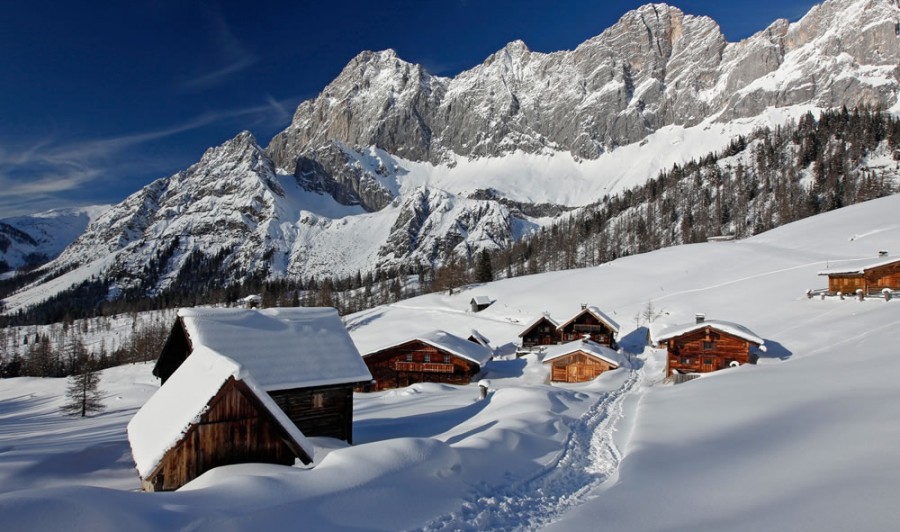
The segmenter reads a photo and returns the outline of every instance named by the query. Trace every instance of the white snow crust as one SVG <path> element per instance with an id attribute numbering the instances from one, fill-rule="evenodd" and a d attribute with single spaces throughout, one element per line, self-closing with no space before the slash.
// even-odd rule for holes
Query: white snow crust
<path id="1" fill-rule="evenodd" d="M 764 339 L 756 334 L 745 326 L 732 322 L 720 320 L 704 320 L 704 322 L 675 325 L 661 324 L 661 327 L 655 330 L 652 335 L 655 342 L 659 343 L 684 334 L 709 327 L 735 336 L 756 344 L 762 348 L 764 344 Z"/>
<path id="2" fill-rule="evenodd" d="M 369 351 L 364 357 L 379 351 L 397 346 L 412 340 L 417 340 L 475 363 L 483 367 L 493 356 L 492 350 L 483 345 L 473 342 L 461 337 L 442 330 L 434 330 L 416 336 Z"/>
<path id="3" fill-rule="evenodd" d="M 204 346 L 237 362 L 267 391 L 346 383 L 371 381 L 371 376 L 334 308 L 274 308 L 259 310 L 208 308 L 180 309 L 178 314 L 184 324 L 193 347 Z"/>
<path id="4" fill-rule="evenodd" d="M 547 347 L 543 359 L 544 363 L 563 357 L 578 351 L 582 351 L 612 364 L 618 367 L 623 364 L 621 355 L 617 351 L 589 340 L 577 340 L 572 342 Z"/>
<path id="5" fill-rule="evenodd" d="M 761 530 L 892 531 L 900 519 L 900 418 L 896 337 L 899 299 L 807 299 L 804 290 L 821 286 L 825 264 L 875 255 L 879 249 L 900 249 L 900 196 L 892 196 L 815 216 L 742 241 L 682 246 L 624 258 L 598 267 L 515 278 L 448 293 L 436 293 L 346 316 L 347 329 L 360 348 L 394 343 L 439 328 L 464 337 L 474 328 L 491 338 L 499 352 L 513 348 L 521 329 L 544 311 L 565 316 L 582 301 L 598 301 L 621 326 L 619 343 L 633 354 L 634 367 L 607 372 L 591 383 L 551 386 L 537 354 L 494 358 L 482 368 L 492 392 L 480 401 L 478 387 L 420 383 L 403 389 L 355 395 L 353 447 L 328 439 L 310 438 L 316 452 L 313 469 L 249 463 L 213 469 L 173 494 L 132 493 L 140 486 L 125 435 L 126 424 L 156 388 L 149 363 L 106 369 L 101 381 L 107 412 L 84 419 L 59 415 L 66 380 L 21 378 L 0 380 L 0 504 L 5 530 L 282 530 L 286 524 L 312 530 L 503 530 L 756 531 Z M 659 322 L 689 323 L 698 309 L 756 330 L 769 348 L 757 364 L 723 370 L 681 385 L 664 384 L 665 350 L 645 346 L 649 324 L 639 318 L 648 301 L 663 314 Z M 478 314 L 466 311 L 473 294 L 489 292 L 498 302 Z"/>

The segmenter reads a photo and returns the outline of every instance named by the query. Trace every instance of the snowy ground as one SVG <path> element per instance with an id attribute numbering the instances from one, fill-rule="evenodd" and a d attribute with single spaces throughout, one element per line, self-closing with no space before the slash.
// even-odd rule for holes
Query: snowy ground
<path id="1" fill-rule="evenodd" d="M 661 351 L 645 348 L 632 365 L 582 385 L 550 386 L 536 355 L 492 362 L 486 372 L 494 391 L 482 402 L 476 386 L 415 385 L 410 388 L 357 396 L 354 447 L 319 439 L 315 468 L 250 464 L 214 469 L 176 493 L 140 494 L 123 432 L 127 420 L 156 387 L 148 365 L 113 368 L 103 373 L 108 412 L 84 421 L 58 415 L 65 380 L 20 378 L 0 382 L 0 504 L 5 530 L 29 529 L 154 530 L 188 529 L 435 530 L 529 529 L 574 530 L 891 530 L 900 518 L 900 393 L 896 335 L 900 320 L 900 300 L 808 300 L 803 291 L 826 284 L 816 273 L 828 262 L 874 256 L 879 249 L 900 250 L 900 195 L 808 219 L 744 241 L 683 246 L 627 258 L 597 268 L 524 277 L 471 288 L 455 295 L 433 294 L 349 316 L 345 322 L 362 352 L 436 327 L 465 336 L 473 327 L 507 350 L 523 327 L 546 309 L 558 320 L 568 319 L 584 303 L 598 306 L 622 324 L 622 344 L 640 352 L 647 325 L 638 316 L 650 300 L 663 314 L 651 327 L 691 321 L 695 312 L 745 325 L 764 338 L 770 350 L 759 365 L 726 370 L 676 387 L 660 382 L 664 365 Z M 473 295 L 489 295 L 497 303 L 477 315 L 465 311 Z"/>

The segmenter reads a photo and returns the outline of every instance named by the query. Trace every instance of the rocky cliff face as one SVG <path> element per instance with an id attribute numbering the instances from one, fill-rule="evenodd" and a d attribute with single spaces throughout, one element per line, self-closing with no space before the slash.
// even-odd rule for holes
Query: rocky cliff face
<path id="1" fill-rule="evenodd" d="M 616 147 L 635 142 L 665 125 L 695 125 L 713 116 L 722 121 L 758 115 L 770 106 L 808 105 L 818 107 L 873 105 L 888 108 L 897 103 L 900 7 L 896 0 L 829 0 L 792 25 L 782 19 L 744 41 L 728 43 L 714 20 L 692 16 L 666 4 L 650 4 L 628 13 L 615 25 L 573 50 L 546 54 L 530 51 L 522 41 L 513 42 L 477 66 L 450 79 L 431 76 L 420 67 L 400 60 L 393 51 L 361 53 L 317 98 L 301 104 L 290 127 L 274 138 L 268 149 L 277 165 L 294 172 L 307 153 L 334 139 L 355 147 L 374 145 L 406 159 L 439 162 L 449 154 L 494 157 L 513 151 L 565 150 L 590 159 Z"/>
<path id="2" fill-rule="evenodd" d="M 196 256 L 215 257 L 216 275 L 236 282 L 251 275 L 273 278 L 284 275 L 337 275 L 410 264 L 439 264 L 452 255 L 465 256 L 484 249 L 502 248 L 571 207 L 598 201 L 600 196 L 571 198 L 570 190 L 601 192 L 605 187 L 583 186 L 631 171 L 632 161 L 615 162 L 615 147 L 630 144 L 623 152 L 664 161 L 666 154 L 641 152 L 642 140 L 671 149 L 680 139 L 663 142 L 649 134 L 673 125 L 725 131 L 739 119 L 761 115 L 773 107 L 896 106 L 900 84 L 900 0 L 828 0 L 794 24 L 782 20 L 740 43 L 727 43 L 713 19 L 688 15 L 666 4 L 650 4 L 625 14 L 618 23 L 571 51 L 539 54 L 517 40 L 489 57 L 485 62 L 452 78 L 437 77 L 389 52 L 361 52 L 318 97 L 300 104 L 289 127 L 275 137 L 264 151 L 247 132 L 208 152 L 193 167 L 149 185 L 103 215 L 46 270 L 60 272 L 104 258 L 103 271 L 122 288 L 138 287 L 152 295 L 197 263 Z M 556 194 L 539 193 L 525 181 L 538 178 Z M 611 154 L 612 165 L 591 166 L 590 161 Z M 482 174 L 503 178 L 503 188 Z M 96 275 L 98 268 L 85 268 L 85 276 Z"/>

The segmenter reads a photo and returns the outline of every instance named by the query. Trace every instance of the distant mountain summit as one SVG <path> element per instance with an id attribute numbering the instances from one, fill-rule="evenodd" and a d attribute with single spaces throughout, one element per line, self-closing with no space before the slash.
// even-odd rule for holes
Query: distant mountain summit
<path id="1" fill-rule="evenodd" d="M 155 295 L 199 269 L 226 285 L 247 279 L 342 275 L 403 266 L 411 270 L 438 265 L 453 257 L 469 258 L 483 249 L 499 249 L 553 221 L 553 217 L 646 181 L 671 164 L 707 154 L 761 125 L 778 125 L 815 109 L 867 106 L 896 111 L 900 86 L 900 0 L 831 0 L 815 7 L 796 24 L 780 20 L 749 38 L 729 44 L 711 18 L 692 16 L 666 4 L 650 4 L 626 13 L 614 26 L 570 51 L 540 53 L 515 40 L 474 67 L 451 78 L 433 76 L 421 66 L 405 62 L 392 50 L 359 53 L 316 98 L 301 103 L 288 126 L 263 149 L 247 131 L 205 153 L 198 163 L 170 177 L 157 180 L 102 214 L 65 252 L 44 268 L 49 277 L 68 270 L 67 283 L 99 276 L 109 282 L 111 298 L 128 290 Z M 34 301 L 28 294 L 8 300 L 9 309 Z M 28 239 L 10 229 L 5 237 L 9 242 Z"/>
<path id="2" fill-rule="evenodd" d="M 81 234 L 87 229 L 89 225 L 112 206 L 100 205 L 78 208 L 56 209 L 28 216 L 19 216 L 0 219 L 0 271 L 40 265 L 56 257 Z"/>

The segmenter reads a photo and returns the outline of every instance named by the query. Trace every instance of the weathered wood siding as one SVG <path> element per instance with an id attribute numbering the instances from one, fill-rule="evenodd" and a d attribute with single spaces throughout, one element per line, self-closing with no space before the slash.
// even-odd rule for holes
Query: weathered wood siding
<path id="1" fill-rule="evenodd" d="M 160 379 L 163 384 L 180 366 L 184 362 L 191 351 L 191 348 L 187 334 L 182 323 L 181 319 L 176 319 L 153 370 L 153 374 Z"/>
<path id="2" fill-rule="evenodd" d="M 367 388 L 373 391 L 407 386 L 420 382 L 429 382 L 455 384 L 468 384 L 481 369 L 478 364 L 452 354 L 420 341 L 415 340 L 368 355 L 363 358 L 374 380 L 374 385 Z"/>
<path id="3" fill-rule="evenodd" d="M 353 385 L 344 385 L 283 390 L 268 392 L 273 400 L 287 415 L 304 435 L 309 437 L 320 436 L 337 438 L 352 443 Z"/>
<path id="4" fill-rule="evenodd" d="M 674 370 L 684 373 L 704 373 L 726 368 L 734 361 L 740 364 L 755 363 L 750 353 L 751 342 L 710 327 L 706 327 L 669 340 L 668 344 L 667 367 L 667 376 Z"/>
<path id="5" fill-rule="evenodd" d="M 579 351 L 548 362 L 551 366 L 551 380 L 554 382 L 566 382 L 571 383 L 584 382 L 592 380 L 603 373 L 612 369 L 619 367 L 609 362 Z"/>
<path id="6" fill-rule="evenodd" d="M 556 326 L 552 324 L 549 320 L 542 319 L 521 335 L 523 348 L 529 348 L 541 345 L 552 345 L 558 343 L 559 339 Z"/>
<path id="7" fill-rule="evenodd" d="M 861 288 L 866 294 L 875 294 L 886 288 L 894 290 L 900 290 L 900 260 L 894 263 L 868 269 L 862 274 L 837 274 L 829 275 L 829 292 L 840 292 L 851 295 Z"/>
<path id="8" fill-rule="evenodd" d="M 596 343 L 610 347 L 615 349 L 614 333 L 611 328 L 599 320 L 587 311 L 578 316 L 571 322 L 563 326 L 560 331 L 560 340 L 562 343 L 583 339 L 586 334 L 590 334 L 590 340 Z"/>
<path id="9" fill-rule="evenodd" d="M 293 464 L 296 456 L 295 451 L 286 442 L 286 432 L 265 410 L 243 383 L 230 378 L 209 404 L 209 408 L 201 417 L 198 423 L 191 426 L 179 442 L 167 452 L 161 463 L 149 477 L 141 480 L 146 491 L 165 491 L 177 489 L 210 469 L 225 465 L 254 462 L 271 463 L 289 465 Z"/>

